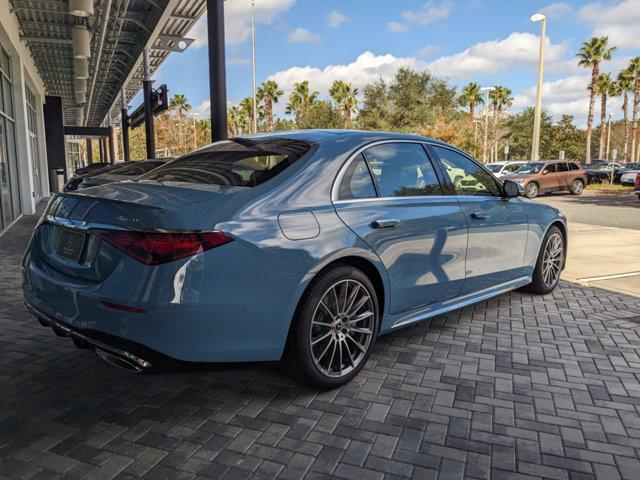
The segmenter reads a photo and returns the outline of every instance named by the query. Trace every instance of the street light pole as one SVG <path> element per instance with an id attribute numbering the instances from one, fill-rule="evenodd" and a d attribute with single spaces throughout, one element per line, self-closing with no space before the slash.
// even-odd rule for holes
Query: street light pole
<path id="1" fill-rule="evenodd" d="M 532 148 L 531 161 L 538 161 L 539 157 L 541 113 L 543 72 L 544 58 L 544 46 L 546 31 L 546 16 L 539 13 L 534 15 L 529 19 L 533 22 L 541 22 L 541 29 L 539 53 L 538 75 L 535 113 L 534 122 L 534 127 L 532 143 Z"/>
<path id="2" fill-rule="evenodd" d="M 252 50 L 252 58 L 253 80 L 253 126 L 252 124 L 253 133 L 257 133 L 257 118 L 258 114 L 257 109 L 257 104 L 256 71 L 256 64 L 255 41 L 255 0 L 251 0 L 251 8 Z"/>
<path id="3" fill-rule="evenodd" d="M 495 87 L 483 87 L 479 90 L 485 92 L 485 126 L 484 130 L 483 153 L 483 162 L 487 164 L 488 132 L 489 108 L 489 92 L 495 90 Z"/>
<path id="4" fill-rule="evenodd" d="M 609 158 L 610 147 L 611 133 L 612 115 L 610 112 L 608 115 L 607 134 L 606 155 L 605 157 L 608 162 Z"/>

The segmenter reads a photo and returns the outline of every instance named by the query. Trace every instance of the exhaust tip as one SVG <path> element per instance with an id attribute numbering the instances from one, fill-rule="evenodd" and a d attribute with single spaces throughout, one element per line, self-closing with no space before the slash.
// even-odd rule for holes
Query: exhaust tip
<path id="1" fill-rule="evenodd" d="M 97 355 L 104 361 L 109 364 L 127 371 L 135 373 L 141 373 L 143 368 L 126 359 L 112 354 L 100 349 L 95 349 Z"/>

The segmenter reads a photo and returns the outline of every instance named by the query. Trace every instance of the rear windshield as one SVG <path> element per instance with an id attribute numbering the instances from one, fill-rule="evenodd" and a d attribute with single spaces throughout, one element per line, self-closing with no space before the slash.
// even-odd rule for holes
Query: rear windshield
<path id="1" fill-rule="evenodd" d="M 255 187 L 276 176 L 294 163 L 308 151 L 311 146 L 306 142 L 288 139 L 270 139 L 264 140 L 234 139 L 227 142 L 220 142 L 206 148 L 170 162 L 142 176 L 139 180 L 150 180 L 162 182 L 175 182 L 197 184 L 226 185 L 244 187 Z"/>
<path id="2" fill-rule="evenodd" d="M 134 176 L 139 176 L 152 170 L 166 163 L 162 161 L 142 161 L 140 162 L 129 162 L 125 165 L 121 165 L 113 169 L 107 173 L 111 175 Z"/>

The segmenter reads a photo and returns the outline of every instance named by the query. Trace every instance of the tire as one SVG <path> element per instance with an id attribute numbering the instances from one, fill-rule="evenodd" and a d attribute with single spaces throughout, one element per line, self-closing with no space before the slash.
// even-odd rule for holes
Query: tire
<path id="1" fill-rule="evenodd" d="M 573 195 L 580 195 L 583 193 L 584 189 L 584 183 L 581 179 L 577 179 L 572 182 L 570 189 L 570 193 Z"/>
<path id="2" fill-rule="evenodd" d="M 530 198 L 534 198 L 538 196 L 539 192 L 539 187 L 537 183 L 535 182 L 530 182 L 525 188 L 524 195 L 525 193 L 525 197 Z"/>
<path id="3" fill-rule="evenodd" d="M 374 346 L 379 329 L 379 318 L 378 301 L 375 289 L 367 276 L 360 270 L 350 265 L 337 264 L 318 275 L 306 290 L 298 306 L 282 362 L 284 367 L 297 379 L 321 389 L 334 389 L 351 381 L 363 368 Z M 363 317 L 354 323 L 354 317 Z"/>
<path id="4" fill-rule="evenodd" d="M 557 226 L 551 226 L 543 239 L 532 277 L 532 282 L 521 289 L 523 291 L 540 295 L 547 294 L 555 289 L 559 281 L 566 257 L 566 243 L 561 231 Z M 545 270 L 545 262 L 548 266 L 550 261 L 554 265 L 549 267 L 554 271 L 554 278 L 550 280 L 547 274 L 547 270 Z M 554 250 L 559 240 L 561 248 L 558 252 Z M 548 255 L 549 251 L 555 251 L 554 255 L 551 256 L 551 261 Z"/>

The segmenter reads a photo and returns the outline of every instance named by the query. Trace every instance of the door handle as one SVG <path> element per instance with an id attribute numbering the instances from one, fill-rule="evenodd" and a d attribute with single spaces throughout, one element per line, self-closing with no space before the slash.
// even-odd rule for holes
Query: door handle
<path id="1" fill-rule="evenodd" d="M 488 215 L 486 213 L 480 212 L 475 212 L 471 213 L 471 218 L 475 220 L 480 220 L 489 218 L 488 217 Z"/>
<path id="2" fill-rule="evenodd" d="M 392 228 L 396 227 L 399 223 L 399 221 L 397 220 L 375 220 L 371 222 L 371 227 L 376 229 L 387 228 Z"/>

